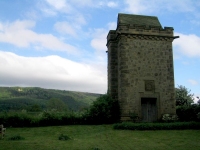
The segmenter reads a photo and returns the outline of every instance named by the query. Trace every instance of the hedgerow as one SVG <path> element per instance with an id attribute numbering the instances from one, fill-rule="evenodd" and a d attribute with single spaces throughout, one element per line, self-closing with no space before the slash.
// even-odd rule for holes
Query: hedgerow
<path id="1" fill-rule="evenodd" d="M 65 125 L 80 124 L 82 123 L 82 119 L 81 115 L 76 113 L 70 112 L 59 112 L 45 111 L 38 114 L 33 114 L 17 112 L 18 113 L 6 113 L 0 114 L 0 124 L 4 124 L 4 126 L 9 127 L 31 127 L 46 126 Z"/>
<path id="2" fill-rule="evenodd" d="M 123 122 L 121 123 L 117 123 L 113 125 L 113 129 L 122 130 L 176 130 L 193 129 L 198 129 L 199 131 L 200 127 L 200 122 L 179 122 L 163 123 L 137 123 L 127 122 Z"/>
<path id="3" fill-rule="evenodd" d="M 106 94 L 101 96 L 95 101 L 93 103 L 90 107 L 83 112 L 79 113 L 67 110 L 67 111 L 60 112 L 54 109 L 47 111 L 40 112 L 34 113 L 30 113 L 24 110 L 20 112 L 8 112 L 0 113 L 0 124 L 4 124 L 4 126 L 9 127 L 29 127 L 48 126 L 63 125 L 86 124 L 110 124 L 119 122 L 120 118 L 120 111 L 118 101 L 111 99 L 109 95 Z M 115 124 L 113 128 L 118 128 L 136 130 L 154 130 L 154 129 L 158 130 L 179 129 L 186 129 L 195 128 L 193 129 L 199 128 L 199 123 L 190 122 L 193 121 L 197 122 L 200 121 L 200 105 L 192 105 L 188 106 L 179 106 L 177 109 L 177 117 L 172 116 L 168 114 L 163 115 L 163 121 L 168 123 L 136 123 L 138 124 L 129 123 Z M 137 116 L 134 114 L 132 114 L 132 120 L 134 121 Z"/>

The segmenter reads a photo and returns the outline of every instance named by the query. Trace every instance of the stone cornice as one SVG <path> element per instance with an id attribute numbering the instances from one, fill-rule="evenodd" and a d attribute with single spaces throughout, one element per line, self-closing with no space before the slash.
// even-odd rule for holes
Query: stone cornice
<path id="1" fill-rule="evenodd" d="M 179 38 L 179 36 L 175 36 L 169 35 L 168 36 L 164 34 L 165 35 L 159 34 L 149 34 L 135 33 L 125 32 L 121 32 L 117 31 L 117 32 L 114 33 L 114 31 L 112 35 L 109 35 L 110 33 L 108 35 L 107 40 L 107 44 L 105 45 L 107 45 L 111 42 L 115 42 L 120 38 L 122 37 L 120 36 L 127 36 L 129 38 L 136 39 L 145 40 L 149 40 L 164 41 L 171 41 L 171 43 L 174 39 Z"/>

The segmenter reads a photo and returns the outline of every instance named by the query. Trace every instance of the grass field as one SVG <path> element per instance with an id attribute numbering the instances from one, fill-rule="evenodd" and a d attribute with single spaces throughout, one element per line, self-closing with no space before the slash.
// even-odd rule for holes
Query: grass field
<path id="1" fill-rule="evenodd" d="M 101 125 L 97 126 L 81 125 L 75 125 L 73 126 L 57 126 L 49 127 L 27 128 L 7 128 L 6 137 L 2 140 L 0 140 L 0 150 L 200 150 L 200 130 L 188 130 L 152 131 L 139 131 L 117 130 L 113 130 L 111 125 Z M 67 136 L 71 138 L 68 140 L 60 140 L 57 138 L 62 134 Z M 10 140 L 11 137 L 15 137 L 18 136 L 25 138 L 21 140 Z"/>

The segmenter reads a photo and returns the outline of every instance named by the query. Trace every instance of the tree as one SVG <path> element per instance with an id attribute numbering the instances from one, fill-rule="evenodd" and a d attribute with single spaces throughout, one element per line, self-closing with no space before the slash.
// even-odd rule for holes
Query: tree
<path id="1" fill-rule="evenodd" d="M 48 109 L 54 109 L 58 111 L 66 111 L 67 109 L 67 105 L 61 100 L 57 98 L 52 98 L 48 101 L 47 105 Z"/>
<path id="2" fill-rule="evenodd" d="M 119 104 L 117 100 L 113 100 L 109 95 L 105 94 L 97 98 L 97 100 L 93 102 L 93 103 L 89 109 L 89 111 L 88 113 L 91 123 L 96 124 L 111 123 L 118 122 L 120 118 L 120 111 Z"/>
<path id="3" fill-rule="evenodd" d="M 196 98 L 198 99 L 197 104 L 200 105 L 200 98 L 197 96 Z"/>
<path id="4" fill-rule="evenodd" d="M 41 106 L 37 104 L 33 104 L 35 105 L 31 105 L 28 110 L 32 112 L 38 112 L 42 111 Z"/>
<path id="5" fill-rule="evenodd" d="M 176 106 L 187 106 L 191 105 L 194 101 L 194 97 L 193 99 L 194 94 L 189 93 L 192 91 L 190 90 L 188 90 L 185 86 L 179 85 L 178 88 L 175 88 L 175 92 Z"/>

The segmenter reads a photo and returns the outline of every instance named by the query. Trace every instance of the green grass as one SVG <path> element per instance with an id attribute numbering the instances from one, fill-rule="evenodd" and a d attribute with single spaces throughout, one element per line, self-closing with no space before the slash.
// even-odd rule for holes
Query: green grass
<path id="1" fill-rule="evenodd" d="M 120 150 L 183 150 L 200 150 L 200 130 L 173 130 L 167 131 L 163 130 L 159 131 L 139 131 L 117 130 L 113 130 L 111 125 L 102 125 L 96 126 L 82 125 L 76 125 L 74 126 L 57 126 L 49 127 L 27 128 L 7 128 L 6 137 L 2 140 L 0 140 L 0 150 L 26 150 L 24 149 L 33 150 L 62 150 L 66 149 L 73 150 Z M 67 140 L 59 140 L 60 134 L 62 134 L 70 138 Z M 10 140 L 11 137 L 16 137 L 17 135 L 25 139 L 21 140 Z"/>

